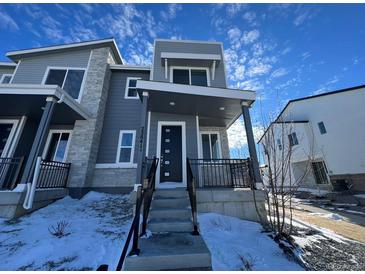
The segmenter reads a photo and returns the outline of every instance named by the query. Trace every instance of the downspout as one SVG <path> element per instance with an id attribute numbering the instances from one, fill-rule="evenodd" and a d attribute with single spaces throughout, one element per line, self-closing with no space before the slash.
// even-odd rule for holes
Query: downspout
<path id="1" fill-rule="evenodd" d="M 41 161 L 43 159 L 39 156 L 37 159 L 33 178 L 32 183 L 27 183 L 27 191 L 23 204 L 23 208 L 27 210 L 31 209 L 33 204 L 34 197 L 37 183 L 39 177 Z"/>

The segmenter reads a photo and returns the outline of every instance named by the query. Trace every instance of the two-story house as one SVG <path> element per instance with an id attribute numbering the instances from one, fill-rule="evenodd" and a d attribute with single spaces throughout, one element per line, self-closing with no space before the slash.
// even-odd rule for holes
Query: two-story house
<path id="1" fill-rule="evenodd" d="M 250 187 L 261 181 L 250 119 L 249 108 L 255 100 L 255 92 L 228 88 L 227 84 L 222 42 L 210 42 L 166 40 L 155 39 L 152 67 L 126 65 L 113 38 L 93 41 L 13 51 L 6 53 L 13 63 L 0 63 L 0 152 L 0 216 L 12 217 L 45 205 L 68 194 L 74 197 L 79 197 L 91 190 L 119 193 L 127 193 L 133 190 L 134 185 L 142 182 L 145 175 L 143 168 L 149 159 L 155 158 L 159 159 L 156 175 L 156 188 L 186 187 L 188 170 L 192 169 L 198 189 L 229 189 Z M 242 113 L 244 118 L 250 154 L 250 159 L 230 159 L 227 129 Z M 221 211 L 229 211 L 228 207 L 219 206 Z M 200 205 L 207 210 L 215 206 Z"/>
<path id="2" fill-rule="evenodd" d="M 302 98 L 290 100 L 262 137 L 259 143 L 265 146 L 275 146 L 275 152 L 279 155 L 290 146 L 292 153 L 290 161 L 290 174 L 292 180 L 287 179 L 287 184 L 301 181 L 300 187 L 306 188 L 334 190 L 345 190 L 349 188 L 355 191 L 365 191 L 365 131 L 362 125 L 365 118 L 364 104 L 365 100 L 365 86 L 358 86 Z M 264 157 L 267 165 L 269 157 Z"/>

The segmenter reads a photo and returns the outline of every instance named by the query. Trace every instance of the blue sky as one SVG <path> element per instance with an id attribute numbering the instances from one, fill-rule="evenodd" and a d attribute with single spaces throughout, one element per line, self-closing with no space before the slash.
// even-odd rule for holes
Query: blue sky
<path id="1" fill-rule="evenodd" d="M 5 53 L 10 50 L 110 37 L 115 37 L 125 60 L 132 64 L 149 64 L 151 60 L 153 40 L 159 38 L 206 40 L 222 41 L 224 45 L 230 87 L 244 89 L 252 89 L 258 92 L 258 100 L 253 108 L 252 113 L 256 135 L 260 134 L 260 109 L 267 115 L 274 115 L 290 99 L 357 85 L 365 84 L 365 61 L 364 57 L 365 33 L 364 22 L 365 4 L 181 4 L 138 4 L 134 5 L 116 4 L 0 4 L 0 60 L 6 60 Z M 240 132 L 243 125 L 238 123 L 232 132 Z M 231 142 L 240 142 L 241 138 L 237 138 Z"/>

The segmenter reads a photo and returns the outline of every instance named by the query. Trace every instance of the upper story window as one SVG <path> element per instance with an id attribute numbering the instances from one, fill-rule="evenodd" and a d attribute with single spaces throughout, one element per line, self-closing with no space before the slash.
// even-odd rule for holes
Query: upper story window
<path id="1" fill-rule="evenodd" d="M 81 93 L 85 71 L 85 69 L 81 68 L 48 68 L 48 70 L 46 73 L 47 77 L 44 81 L 44 84 L 49 85 L 57 85 L 59 86 L 75 99 L 79 100 L 81 97 Z"/>
<path id="2" fill-rule="evenodd" d="M 298 141 L 297 136 L 295 132 L 292 132 L 292 133 L 288 135 L 289 142 L 290 146 L 298 145 Z"/>
<path id="3" fill-rule="evenodd" d="M 13 75 L 11 74 L 3 74 L 0 80 L 0 83 L 3 84 L 9 84 L 11 81 Z"/>
<path id="4" fill-rule="evenodd" d="M 279 138 L 277 139 L 278 149 L 281 150 L 282 150 L 282 146 L 281 139 Z"/>
<path id="5" fill-rule="evenodd" d="M 176 67 L 172 67 L 171 70 L 171 82 L 178 84 L 192 85 L 203 86 L 210 86 L 209 72 L 209 68 L 194 68 Z"/>
<path id="6" fill-rule="evenodd" d="M 323 121 L 318 123 L 319 130 L 322 135 L 327 133 L 325 126 Z"/>
<path id="7" fill-rule="evenodd" d="M 137 99 L 139 98 L 136 86 L 137 82 L 138 79 L 142 79 L 141 78 L 135 77 L 128 77 L 126 81 L 125 96 L 126 99 Z"/>
<path id="8" fill-rule="evenodd" d="M 220 140 L 218 132 L 202 132 L 201 135 L 201 140 L 202 148 L 203 158 L 208 160 L 213 159 L 217 159 L 221 158 Z"/>

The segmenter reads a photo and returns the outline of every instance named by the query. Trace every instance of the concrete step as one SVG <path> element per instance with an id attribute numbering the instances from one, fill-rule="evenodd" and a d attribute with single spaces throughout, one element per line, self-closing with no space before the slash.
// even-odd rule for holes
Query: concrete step
<path id="1" fill-rule="evenodd" d="M 139 256 L 127 256 L 124 266 L 124 270 L 130 271 L 135 270 L 143 271 L 164 270 L 211 270 L 211 258 L 210 253 L 201 236 L 194 236 L 189 233 L 162 233 L 158 234 L 152 234 L 151 238 L 141 239 L 139 243 L 140 251 Z"/>
<path id="2" fill-rule="evenodd" d="M 188 199 L 186 198 L 157 198 L 157 199 L 154 197 L 151 205 L 152 209 L 156 209 L 157 208 L 161 209 L 162 208 L 181 209 L 185 209 L 189 207 L 190 203 Z"/>
<path id="3" fill-rule="evenodd" d="M 185 220 L 173 219 L 153 219 L 148 222 L 148 229 L 152 231 L 153 233 L 168 232 L 192 232 L 193 230 L 193 225 L 191 220 L 189 219 Z"/>
<path id="4" fill-rule="evenodd" d="M 191 210 L 187 208 L 188 209 L 152 209 L 149 216 L 151 220 L 154 219 L 168 218 L 183 219 L 188 219 L 192 217 L 192 215 Z"/>
<path id="5" fill-rule="evenodd" d="M 177 188 L 175 189 L 157 189 L 154 194 L 154 197 L 158 199 L 161 198 L 185 198 L 189 197 L 186 195 L 188 194 L 185 188 Z"/>

